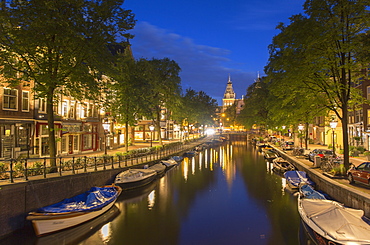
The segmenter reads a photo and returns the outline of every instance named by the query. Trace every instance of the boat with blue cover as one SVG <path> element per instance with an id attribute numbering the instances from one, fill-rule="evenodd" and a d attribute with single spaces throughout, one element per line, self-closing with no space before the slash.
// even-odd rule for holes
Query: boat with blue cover
<path id="1" fill-rule="evenodd" d="M 313 186 L 316 184 L 311 180 L 310 180 L 306 172 L 302 171 L 288 171 L 284 173 L 284 176 L 290 188 L 295 189 L 297 189 L 301 183 L 305 183 Z"/>
<path id="2" fill-rule="evenodd" d="M 70 198 L 64 199 L 63 201 L 47 206 L 40 208 L 35 211 L 28 213 L 27 220 L 33 221 L 32 222 L 36 235 L 39 236 L 58 231 L 78 225 L 90 220 L 101 215 L 112 207 L 120 194 L 122 190 L 119 186 L 113 185 L 98 187 L 93 187 L 88 191 Z"/>

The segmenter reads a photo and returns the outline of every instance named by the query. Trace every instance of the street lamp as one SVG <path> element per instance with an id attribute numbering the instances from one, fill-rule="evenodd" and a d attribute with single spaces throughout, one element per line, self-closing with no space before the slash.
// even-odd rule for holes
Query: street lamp
<path id="1" fill-rule="evenodd" d="M 153 136 L 153 132 L 155 127 L 152 125 L 150 125 L 149 128 L 151 132 L 151 140 L 150 147 L 152 147 Z"/>
<path id="2" fill-rule="evenodd" d="M 301 135 L 299 136 L 301 136 L 300 139 L 300 146 L 302 149 L 302 140 L 303 136 L 302 138 L 302 132 L 304 128 L 304 125 L 300 125 L 302 124 L 298 125 L 298 129 L 299 129 Z"/>
<path id="3" fill-rule="evenodd" d="M 333 120 L 333 121 L 330 122 L 330 126 L 332 130 L 332 142 L 333 152 L 333 156 L 335 156 L 335 136 L 334 131 L 337 126 L 337 122 Z"/>

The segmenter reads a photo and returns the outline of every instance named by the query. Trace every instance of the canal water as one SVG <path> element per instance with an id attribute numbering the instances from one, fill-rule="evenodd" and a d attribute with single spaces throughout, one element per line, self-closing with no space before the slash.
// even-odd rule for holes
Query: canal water
<path id="1" fill-rule="evenodd" d="M 87 223 L 71 229 L 40 238 L 36 238 L 31 227 L 26 228 L 3 241 L 4 244 L 75 244 L 88 245 L 109 244 L 140 245 L 236 245 L 243 244 L 258 245 L 263 244 L 284 245 L 311 244 L 307 239 L 300 225 L 300 219 L 297 209 L 297 199 L 286 186 L 285 179 L 273 172 L 271 164 L 266 161 L 256 148 L 243 141 L 232 141 L 218 147 L 205 150 L 193 157 L 184 159 L 182 163 L 170 170 L 162 177 L 146 187 L 132 191 L 123 192 L 113 208 L 103 215 Z"/>

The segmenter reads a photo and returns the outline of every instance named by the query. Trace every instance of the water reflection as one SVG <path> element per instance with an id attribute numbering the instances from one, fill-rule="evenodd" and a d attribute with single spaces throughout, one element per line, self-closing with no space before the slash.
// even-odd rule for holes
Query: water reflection
<path id="1" fill-rule="evenodd" d="M 101 222 L 99 227 L 82 240 L 73 244 L 149 244 L 153 245 L 160 244 L 180 245 L 195 244 L 255 244 L 259 245 L 269 244 L 280 245 L 299 244 L 298 236 L 300 219 L 297 210 L 296 198 L 285 191 L 285 180 L 272 172 L 272 166 L 266 162 L 261 154 L 253 147 L 243 142 L 232 142 L 216 148 L 207 149 L 192 158 L 184 158 L 181 164 L 168 171 L 164 176 L 151 184 L 140 189 L 123 192 L 115 204 L 120 213 L 113 220 Z"/>

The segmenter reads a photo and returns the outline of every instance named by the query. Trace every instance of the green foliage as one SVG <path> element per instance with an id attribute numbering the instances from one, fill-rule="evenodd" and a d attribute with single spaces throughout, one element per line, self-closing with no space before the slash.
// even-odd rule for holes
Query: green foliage
<path id="1" fill-rule="evenodd" d="M 0 162 L 0 179 L 2 179 L 6 178 L 7 174 L 6 173 L 8 166 L 6 163 L 2 162 Z"/>
<path id="2" fill-rule="evenodd" d="M 292 16 L 289 25 L 280 24 L 278 28 L 281 32 L 273 38 L 273 43 L 269 46 L 270 58 L 265 70 L 276 97 L 282 98 L 282 105 L 292 106 L 292 114 L 282 114 L 290 119 L 300 117 L 304 122 L 308 123 L 316 113 L 305 114 L 309 112 L 324 110 L 332 110 L 342 122 L 342 127 L 347 128 L 348 109 L 351 105 L 362 104 L 363 100 L 353 85 L 358 84 L 358 67 L 367 67 L 368 63 L 355 58 L 357 54 L 363 53 L 364 33 L 369 33 L 370 23 L 370 18 L 368 18 L 368 11 L 369 3 L 365 1 L 346 1 L 312 0 L 304 4 L 305 13 Z M 344 161 L 347 168 L 349 166 L 348 149 L 348 132 L 343 130 Z"/>
<path id="3" fill-rule="evenodd" d="M 30 83 L 35 93 L 35 98 L 44 98 L 47 104 L 49 135 L 49 148 L 51 157 L 56 157 L 56 141 L 54 129 L 53 106 L 59 97 L 55 94 L 71 95 L 77 99 L 99 99 L 104 85 L 100 75 L 108 71 L 113 62 L 114 58 L 109 49 L 108 44 L 131 37 L 126 32 L 134 27 L 135 21 L 131 12 L 122 8 L 124 0 L 108 1 L 94 1 L 90 0 L 84 1 L 77 0 L 65 1 L 41 0 L 24 1 L 6 1 L 6 6 L 0 10 L 0 47 L 0 74 L 4 74 L 3 79 L 12 86 L 22 83 Z M 50 162 L 55 166 L 55 161 Z"/>

